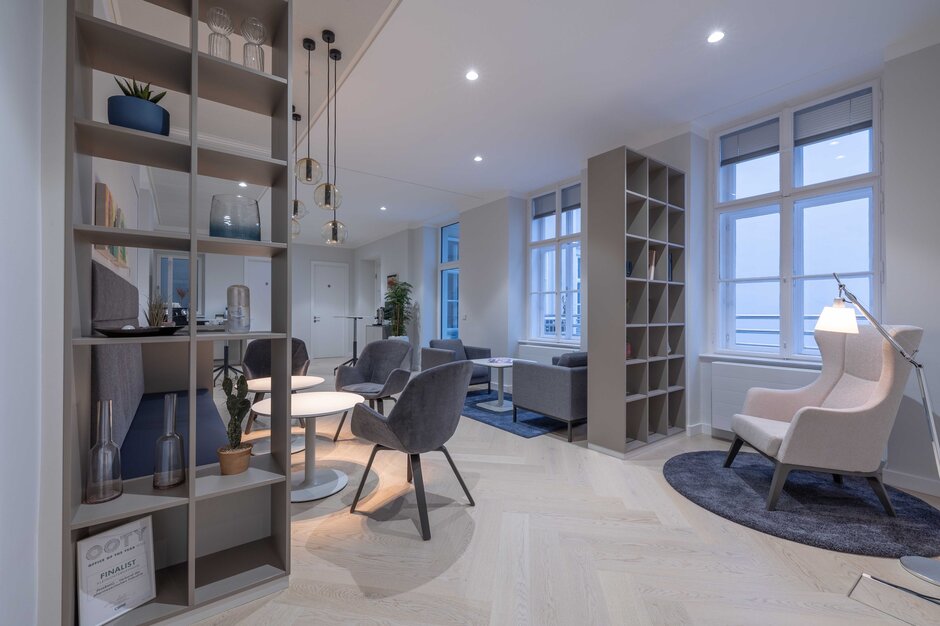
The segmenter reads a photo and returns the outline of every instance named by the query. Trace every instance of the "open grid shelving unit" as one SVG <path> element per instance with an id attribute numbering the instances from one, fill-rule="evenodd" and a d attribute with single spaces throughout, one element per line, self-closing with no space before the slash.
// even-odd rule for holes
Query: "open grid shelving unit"
<path id="1" fill-rule="evenodd" d="M 67 83 L 65 293 L 64 463 L 62 616 L 65 624 L 77 623 L 76 542 L 100 531 L 152 514 L 156 570 L 157 598 L 115 619 L 112 624 L 145 624 L 172 618 L 243 592 L 286 582 L 290 566 L 290 423 L 288 417 L 290 357 L 290 234 L 292 121 L 290 75 L 292 64 L 291 0 L 147 0 L 186 23 L 190 46 L 183 46 L 95 17 L 91 0 L 68 0 L 68 48 L 71 52 Z M 203 253 L 271 258 L 271 331 L 237 334 L 198 332 L 194 323 L 184 335 L 118 340 L 94 334 L 90 306 L 92 248 L 97 244 L 188 253 L 191 303 L 198 297 L 197 257 Z M 188 371 L 188 412 L 189 445 L 186 483 L 166 491 L 154 490 L 151 476 L 125 481 L 121 497 L 96 506 L 82 503 L 86 458 L 95 411 L 90 405 L 91 355 L 95 347 L 139 342 L 143 351 L 156 351 L 163 368 Z M 205 368 L 214 341 L 259 339 L 272 339 L 273 404 L 271 454 L 252 457 L 248 472 L 222 477 L 217 464 L 195 466 L 197 366 Z M 189 232 L 108 228 L 94 225 L 92 157 L 183 172 L 189 174 Z M 93 93 L 93 71 L 139 80 L 189 98 L 189 137 L 155 135 L 92 120 L 93 101 L 106 95 Z M 211 237 L 197 232 L 197 203 L 198 175 L 271 187 L 270 241 L 255 242 Z M 271 74 L 212 57 L 199 49 L 200 27 L 211 5 L 226 8 L 236 26 L 248 15 L 259 18 L 267 27 Z M 271 117 L 271 153 L 268 158 L 200 144 L 197 111 L 204 100 Z"/>
<path id="2" fill-rule="evenodd" d="M 587 261 L 588 289 L 588 345 L 592 372 L 588 380 L 588 443 L 593 448 L 621 456 L 642 446 L 683 431 L 686 423 L 685 374 L 685 312 L 686 173 L 622 146 L 588 160 L 588 190 L 587 237 L 591 244 Z"/>

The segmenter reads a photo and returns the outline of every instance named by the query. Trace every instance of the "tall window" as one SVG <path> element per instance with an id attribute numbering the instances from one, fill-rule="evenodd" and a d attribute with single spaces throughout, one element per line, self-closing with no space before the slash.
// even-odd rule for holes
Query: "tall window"
<path id="1" fill-rule="evenodd" d="M 804 107 L 786 110 L 775 118 L 721 135 L 717 141 L 718 167 L 716 174 L 719 253 L 718 278 L 720 347 L 731 350 L 764 352 L 784 356 L 819 356 L 812 332 L 820 312 L 838 293 L 831 273 L 837 272 L 850 289 L 877 314 L 880 308 L 880 249 L 877 230 L 879 174 L 875 166 L 875 121 L 872 87 Z"/>
<path id="2" fill-rule="evenodd" d="M 458 312 L 459 290 L 459 243 L 460 233 L 459 222 L 442 227 L 440 231 L 440 257 L 439 261 L 440 275 L 440 337 L 447 339 L 456 339 L 459 335 L 458 331 L 459 323 Z"/>
<path id="3" fill-rule="evenodd" d="M 155 254 L 157 270 L 157 276 L 151 288 L 158 289 L 163 300 L 172 303 L 173 308 L 190 310 L 192 303 L 192 293 L 189 280 L 189 254 L 158 251 Z M 204 255 L 200 254 L 197 258 L 197 282 L 199 289 L 197 289 L 196 310 L 197 315 L 203 315 L 205 298 L 203 286 L 205 282 L 204 273 L 205 269 Z"/>
<path id="4" fill-rule="evenodd" d="M 566 342 L 579 342 L 581 334 L 581 194 L 580 183 L 557 187 L 530 200 L 528 300 L 528 334 L 531 339 Z"/>

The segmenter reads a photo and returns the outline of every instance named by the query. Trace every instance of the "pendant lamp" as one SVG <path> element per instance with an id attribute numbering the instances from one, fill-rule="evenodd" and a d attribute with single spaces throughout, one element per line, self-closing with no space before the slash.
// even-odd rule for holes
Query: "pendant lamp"
<path id="1" fill-rule="evenodd" d="M 328 91 L 332 87 L 332 100 L 328 96 L 327 112 L 327 181 L 316 188 L 314 195 L 315 202 L 322 208 L 333 212 L 333 219 L 324 224 L 321 230 L 321 238 L 329 245 L 342 245 L 346 241 L 348 234 L 347 227 L 336 219 L 336 211 L 342 202 L 342 197 L 336 185 L 337 170 L 336 157 L 337 80 L 338 72 L 337 62 L 342 58 L 341 50 L 331 48 L 335 38 L 333 31 L 324 30 L 322 34 L 323 40 L 328 44 L 327 81 Z M 331 119 L 332 119 L 332 156 L 330 150 L 330 141 Z M 332 118 L 330 114 L 331 102 L 333 110 Z M 332 181 L 330 166 L 332 160 Z M 332 73 L 332 85 L 329 83 Z M 331 71 L 330 64 L 331 60 L 333 66 Z"/>
<path id="2" fill-rule="evenodd" d="M 322 178 L 322 169 L 320 163 L 310 156 L 310 130 L 308 127 L 306 141 L 306 157 L 296 161 L 295 172 L 296 179 L 305 184 L 316 185 Z M 307 116 L 308 124 L 311 119 L 310 115 L 311 93 L 311 61 L 312 53 L 315 48 L 315 41 L 311 38 L 303 38 L 303 46 L 307 53 L 308 60 L 307 65 Z"/>

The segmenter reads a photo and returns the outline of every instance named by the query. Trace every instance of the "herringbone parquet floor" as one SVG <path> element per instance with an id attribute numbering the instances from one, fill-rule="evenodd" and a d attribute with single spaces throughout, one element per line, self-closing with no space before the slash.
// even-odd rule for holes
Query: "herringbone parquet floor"
<path id="1" fill-rule="evenodd" d="M 675 436 L 623 462 L 550 435 L 526 440 L 465 418 L 448 446 L 477 503 L 470 508 L 442 455 L 429 454 L 422 459 L 429 502 L 432 540 L 420 541 L 414 495 L 405 480 L 405 456 L 394 452 L 379 453 L 359 507 L 364 514 L 347 513 L 371 446 L 352 437 L 347 428 L 337 445 L 331 442 L 338 418 L 320 419 L 318 462 L 347 471 L 351 484 L 342 493 L 318 502 L 293 505 L 292 572 L 288 589 L 206 620 L 205 624 L 333 624 L 358 623 L 443 624 L 670 624 L 747 625 L 842 624 L 854 626 L 893 623 L 886 615 L 846 597 L 862 570 L 918 587 L 894 560 L 846 555 L 803 546 L 752 531 L 708 513 L 674 492 L 661 475 L 663 461 L 682 451 L 726 448 L 726 444 L 707 437 Z M 318 373 L 331 371 L 321 362 Z"/>

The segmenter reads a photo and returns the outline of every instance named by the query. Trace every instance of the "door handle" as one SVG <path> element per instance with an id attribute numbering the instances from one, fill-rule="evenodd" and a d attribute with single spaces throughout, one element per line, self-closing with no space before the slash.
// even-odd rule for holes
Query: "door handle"
<path id="1" fill-rule="evenodd" d="M 318 316 L 314 316 L 313 319 L 313 323 L 316 323 L 320 321 L 320 317 Z"/>

